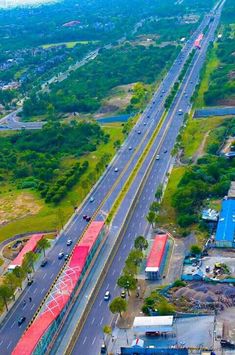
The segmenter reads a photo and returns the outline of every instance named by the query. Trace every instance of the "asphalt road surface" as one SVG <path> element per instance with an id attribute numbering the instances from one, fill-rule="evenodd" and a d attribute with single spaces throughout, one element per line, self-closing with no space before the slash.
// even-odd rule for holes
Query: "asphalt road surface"
<path id="1" fill-rule="evenodd" d="M 0 349 L 2 354 L 10 354 L 41 302 L 64 263 L 64 260 L 58 260 L 58 254 L 60 251 L 71 252 L 73 246 L 67 247 L 65 242 L 68 238 L 72 239 L 74 243 L 79 239 L 82 232 L 86 226 L 86 222 L 82 218 L 83 214 L 93 216 L 96 211 L 105 208 L 109 208 L 109 204 L 113 203 L 124 181 L 126 181 L 136 162 L 143 151 L 155 127 L 161 116 L 161 111 L 163 108 L 164 101 L 189 55 L 192 49 L 193 43 L 198 34 L 206 27 L 209 22 L 210 16 L 207 16 L 185 46 L 165 78 L 156 94 L 135 127 L 128 137 L 125 143 L 116 157 L 109 166 L 107 170 L 94 189 L 92 193 L 94 200 L 91 204 L 88 197 L 78 211 L 74 214 L 66 228 L 59 238 L 53 249 L 48 253 L 49 263 L 45 268 L 37 271 L 34 277 L 34 283 L 24 292 L 6 318 L 1 327 L 0 334 Z M 176 119 L 170 124 L 170 130 L 171 134 L 167 133 L 164 144 L 168 148 L 168 152 L 164 153 L 160 149 L 160 154 L 162 157 L 156 166 L 156 170 L 152 179 L 156 187 L 162 179 L 170 161 L 170 152 L 174 144 L 175 138 L 178 133 L 177 125 L 181 126 L 182 120 L 182 116 L 176 115 Z M 139 210 L 138 224 L 142 228 L 146 228 L 146 223 L 142 216 L 147 213 L 148 204 L 152 198 L 152 194 L 148 201 L 143 200 L 142 205 L 146 206 Z M 129 197 L 138 187 L 140 180 L 135 179 L 134 183 L 124 200 L 124 205 Z M 155 187 L 151 187 L 146 185 L 146 189 L 141 196 L 146 199 L 151 190 L 156 191 Z M 113 225 L 122 223 L 125 214 L 121 215 L 118 213 L 114 221 Z M 26 321 L 18 328 L 17 321 L 20 315 L 26 315 Z M 135 236 L 133 234 L 133 226 L 131 222 L 127 229 L 132 231 L 129 238 L 131 244 Z M 179 107 L 186 112 L 189 104 L 185 100 Z M 104 318 L 110 316 L 107 305 L 104 314 Z M 32 296 L 32 303 L 27 302 L 24 307 L 23 300 L 27 300 Z M 105 283 L 101 291 L 102 298 L 105 287 Z M 114 171 L 115 167 L 119 168 L 118 174 Z M 113 285 L 115 285 L 117 274 L 113 280 Z M 82 346 L 78 353 L 83 354 Z M 187 90 L 191 85 L 187 83 Z M 141 179 L 141 172 L 137 178 Z M 135 234 L 139 234 L 137 227 Z M 78 343 L 82 341 L 82 334 Z M 131 248 L 126 247 L 126 252 Z M 194 89 L 193 83 L 190 89 Z M 96 217 L 102 217 L 102 213 Z M 85 325 L 84 331 L 88 330 Z M 138 130 L 142 131 L 138 135 Z M 138 204 L 137 209 L 142 204 Z M 133 149 L 129 150 L 130 145 Z M 125 207 L 122 212 L 125 213 Z M 200 51 L 203 53 L 204 49 Z"/>

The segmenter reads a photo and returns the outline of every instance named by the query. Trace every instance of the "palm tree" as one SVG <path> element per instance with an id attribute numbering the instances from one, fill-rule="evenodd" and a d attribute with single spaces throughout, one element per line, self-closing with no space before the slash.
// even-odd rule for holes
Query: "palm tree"
<path id="1" fill-rule="evenodd" d="M 2 284 L 1 286 L 0 284 L 0 296 L 2 299 L 5 305 L 7 312 L 8 310 L 8 303 L 7 305 L 8 300 L 12 297 L 13 294 L 11 289 L 6 285 Z"/>
<path id="2" fill-rule="evenodd" d="M 44 238 L 43 238 L 39 240 L 37 244 L 37 247 L 41 250 L 43 250 L 44 257 L 45 257 L 45 253 L 46 249 L 48 249 L 50 247 L 50 243 L 48 239 Z"/>

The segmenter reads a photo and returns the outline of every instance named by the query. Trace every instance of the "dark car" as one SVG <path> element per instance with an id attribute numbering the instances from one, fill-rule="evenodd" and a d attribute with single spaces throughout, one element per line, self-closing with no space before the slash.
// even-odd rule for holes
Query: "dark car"
<path id="1" fill-rule="evenodd" d="M 101 354 L 106 354 L 107 352 L 107 348 L 105 344 L 102 344 L 101 348 L 101 352 L 100 350 Z"/>
<path id="2" fill-rule="evenodd" d="M 164 153 L 167 153 L 167 149 L 166 150 L 165 148 Z"/>
<path id="3" fill-rule="evenodd" d="M 83 219 L 86 220 L 87 216 L 88 215 L 83 215 Z"/>
<path id="4" fill-rule="evenodd" d="M 43 261 L 42 259 L 41 266 L 41 267 L 45 267 L 48 262 L 47 258 L 46 260 L 45 258 Z"/>
<path id="5" fill-rule="evenodd" d="M 235 343 L 229 341 L 224 339 L 221 339 L 220 343 L 223 348 L 235 349 Z"/>
<path id="6" fill-rule="evenodd" d="M 33 284 L 33 279 L 29 280 L 28 279 L 27 285 L 30 286 Z"/>
<path id="7" fill-rule="evenodd" d="M 25 316 L 21 316 L 18 320 L 18 324 L 19 326 L 23 324 L 26 319 L 26 317 Z"/>
<path id="8" fill-rule="evenodd" d="M 68 260 L 69 256 L 69 254 L 65 254 L 64 259 L 65 261 Z"/>
<path id="9" fill-rule="evenodd" d="M 58 259 L 62 259 L 64 256 L 64 252 L 60 252 L 58 255 Z"/>
<path id="10" fill-rule="evenodd" d="M 86 220 L 88 223 L 91 219 L 91 217 L 87 216 L 86 219 Z"/>

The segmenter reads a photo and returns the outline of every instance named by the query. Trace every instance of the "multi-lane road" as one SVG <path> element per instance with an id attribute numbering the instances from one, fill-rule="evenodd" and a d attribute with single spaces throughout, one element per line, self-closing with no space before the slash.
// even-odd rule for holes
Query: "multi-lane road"
<path id="1" fill-rule="evenodd" d="M 92 193 L 94 200 L 91 204 L 88 197 L 80 208 L 72 217 L 66 228 L 61 234 L 53 249 L 48 253 L 49 263 L 45 269 L 36 271 L 34 282 L 22 295 L 8 315 L 0 330 L 0 351 L 4 354 L 10 354 L 50 287 L 65 262 L 57 258 L 59 251 L 71 251 L 72 246 L 66 247 L 66 238 L 71 238 L 74 242 L 78 240 L 86 226 L 86 222 L 82 218 L 83 214 L 93 216 L 97 219 L 103 218 L 103 213 L 109 210 L 119 193 L 121 188 L 129 176 L 143 152 L 164 110 L 164 102 L 178 76 L 192 49 L 195 38 L 209 23 L 211 16 L 207 15 L 197 30 L 188 41 L 165 78 L 145 111 L 128 137 L 125 143 L 100 180 L 97 184 Z M 122 224 L 126 216 L 130 202 L 141 184 L 147 168 L 151 165 L 148 176 L 142 187 L 143 191 L 123 239 L 123 245 L 119 250 L 113 262 L 111 275 L 108 274 L 76 345 L 74 353 L 82 355 L 87 353 L 87 345 L 91 346 L 91 342 L 84 341 L 85 337 L 97 337 L 96 348 L 91 349 L 91 354 L 95 354 L 98 350 L 100 343 L 101 326 L 97 327 L 97 322 L 102 320 L 98 318 L 94 321 L 90 318 L 97 308 L 103 315 L 103 321 L 107 322 L 110 318 L 108 307 L 103 302 L 99 305 L 108 284 L 114 289 L 117 276 L 119 275 L 127 252 L 129 251 L 136 234 L 143 234 L 146 227 L 145 216 L 150 202 L 159 183 L 163 181 L 171 160 L 170 152 L 173 146 L 180 127 L 182 123 L 182 115 L 176 114 L 180 108 L 186 113 L 190 106 L 189 100 L 198 79 L 198 74 L 205 57 L 207 41 L 211 39 L 216 23 L 212 22 L 210 32 L 205 38 L 203 47 L 195 56 L 193 66 L 187 74 L 169 113 L 164 122 L 155 141 L 131 187 L 123 200 L 122 205 L 114 219 L 110 233 L 110 239 L 115 237 L 116 231 Z M 19 328 L 16 321 L 20 315 L 26 315 L 26 322 Z M 157 151 L 160 156 L 160 161 L 150 159 Z M 32 302 L 24 305 L 23 300 L 27 299 L 32 296 Z M 91 326 L 92 321 L 96 326 L 94 330 Z M 187 98 L 184 94 L 184 90 L 188 92 Z M 119 172 L 114 172 L 117 167 Z M 163 152 L 167 147 L 167 153 Z M 117 270 L 116 274 L 113 270 Z"/>

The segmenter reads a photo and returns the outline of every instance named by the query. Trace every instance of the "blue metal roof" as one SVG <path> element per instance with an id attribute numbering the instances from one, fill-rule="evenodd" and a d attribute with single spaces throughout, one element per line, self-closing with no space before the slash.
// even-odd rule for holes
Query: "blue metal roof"
<path id="1" fill-rule="evenodd" d="M 222 202 L 222 210 L 221 210 L 219 219 L 216 234 L 216 238 L 215 236 L 216 241 L 225 241 L 233 243 L 234 242 L 235 234 L 235 200 L 233 199 L 227 199 Z"/>

